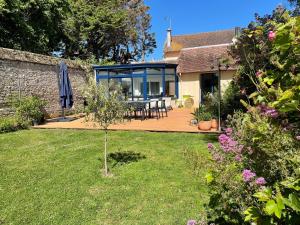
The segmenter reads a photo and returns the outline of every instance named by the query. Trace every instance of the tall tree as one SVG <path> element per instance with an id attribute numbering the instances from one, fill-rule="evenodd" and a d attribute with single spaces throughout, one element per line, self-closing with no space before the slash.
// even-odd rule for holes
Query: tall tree
<path id="1" fill-rule="evenodd" d="M 0 46 L 45 54 L 51 54 L 55 51 L 57 51 L 66 57 L 77 57 L 83 59 L 109 60 L 117 62 L 126 63 L 131 59 L 137 60 L 144 59 L 147 54 L 152 53 L 156 45 L 153 33 L 150 32 L 151 26 L 151 18 L 148 12 L 149 8 L 145 5 L 143 0 L 12 0 L 0 0 Z"/>
<path id="2" fill-rule="evenodd" d="M 300 0 L 288 0 L 293 7 L 294 5 L 295 9 L 293 11 L 293 15 L 298 16 L 300 15 Z"/>
<path id="3" fill-rule="evenodd" d="M 28 1 L 20 0 L 0 0 L 0 46 L 10 48 L 45 54 L 50 54 L 54 51 L 60 49 L 62 44 L 65 39 L 64 22 L 66 15 L 69 11 L 69 5 L 67 1 L 63 0 L 26 0 Z"/>
<path id="4" fill-rule="evenodd" d="M 150 32 L 151 24 L 150 26 L 151 18 L 148 13 L 149 7 L 145 6 L 143 0 L 94 0 L 90 1 L 84 0 L 69 0 L 72 8 L 72 13 L 66 22 L 69 31 L 68 33 L 70 42 L 66 43 L 66 56 L 74 56 L 75 51 L 77 56 L 83 59 L 93 57 L 97 59 L 109 59 L 116 62 L 126 63 L 131 59 L 137 60 L 145 58 L 146 54 L 152 53 L 156 45 L 154 34 Z"/>
<path id="5" fill-rule="evenodd" d="M 128 36 L 128 45 L 127 49 L 131 49 L 131 54 L 132 58 L 139 59 L 145 61 L 146 54 L 151 54 L 156 47 L 155 34 L 151 32 L 151 17 L 148 12 L 150 8 L 144 4 L 144 0 L 129 0 L 128 3 L 129 27 L 134 28 L 128 31 L 132 32 Z"/>

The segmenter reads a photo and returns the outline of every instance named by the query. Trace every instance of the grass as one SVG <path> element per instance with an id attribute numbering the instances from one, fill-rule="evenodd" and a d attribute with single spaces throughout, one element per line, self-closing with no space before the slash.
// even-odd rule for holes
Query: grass
<path id="1" fill-rule="evenodd" d="M 197 217 L 207 198 L 207 189 L 200 176 L 196 176 L 188 162 L 183 155 L 183 151 L 199 151 L 205 160 L 208 156 L 206 145 L 208 136 L 196 134 L 167 133 L 125 132 L 111 132 L 109 139 L 109 151 L 118 153 L 117 157 L 127 152 L 140 156 L 134 162 L 128 163 L 127 157 L 124 163 L 111 164 L 113 177 L 105 178 L 101 177 L 103 134 L 99 131 L 51 130 L 26 130 L 0 135 L 0 224 L 64 224 L 68 225 L 81 224 L 126 224 L 131 225 L 140 224 L 185 224 L 188 219 Z"/>

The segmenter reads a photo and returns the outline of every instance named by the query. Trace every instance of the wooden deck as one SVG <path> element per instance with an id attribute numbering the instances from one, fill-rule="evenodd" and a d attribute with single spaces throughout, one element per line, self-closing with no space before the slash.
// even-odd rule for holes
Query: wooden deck
<path id="1" fill-rule="evenodd" d="M 125 121 L 124 123 L 113 125 L 108 128 L 111 130 L 131 130 L 146 131 L 169 132 L 181 132 L 200 133 L 204 132 L 198 130 L 197 126 L 191 125 L 190 122 L 193 117 L 191 114 L 192 111 L 189 109 L 175 109 L 168 112 L 168 117 L 158 119 L 154 118 L 148 119 L 142 121 L 138 119 L 133 120 L 129 121 Z M 99 126 L 91 122 L 85 122 L 83 117 L 69 122 L 49 122 L 45 124 L 33 127 L 35 128 L 72 129 L 99 129 Z"/>

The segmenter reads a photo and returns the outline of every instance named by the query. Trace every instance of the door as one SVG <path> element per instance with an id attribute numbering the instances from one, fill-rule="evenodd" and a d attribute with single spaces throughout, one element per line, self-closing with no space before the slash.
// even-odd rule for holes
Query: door
<path id="1" fill-rule="evenodd" d="M 205 96 L 209 93 L 214 93 L 218 91 L 219 81 L 218 75 L 215 73 L 209 73 L 205 74 L 201 74 L 200 77 L 201 85 L 200 89 L 201 97 L 201 103 L 203 104 L 205 100 Z"/>

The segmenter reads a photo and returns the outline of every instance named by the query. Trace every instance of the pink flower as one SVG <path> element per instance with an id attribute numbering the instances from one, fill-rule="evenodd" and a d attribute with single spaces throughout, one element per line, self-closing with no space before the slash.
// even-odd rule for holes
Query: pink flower
<path id="1" fill-rule="evenodd" d="M 298 135 L 297 137 L 296 135 L 296 140 L 300 141 L 300 135 Z"/>
<path id="2" fill-rule="evenodd" d="M 209 144 L 207 146 L 209 150 L 212 150 L 214 147 L 215 146 L 211 143 L 207 143 Z"/>
<path id="3" fill-rule="evenodd" d="M 235 158 L 236 161 L 241 162 L 242 160 L 242 159 L 241 155 L 236 155 Z"/>
<path id="4" fill-rule="evenodd" d="M 196 225 L 197 223 L 197 221 L 195 220 L 189 220 L 187 223 L 187 225 Z"/>
<path id="5" fill-rule="evenodd" d="M 251 181 L 253 177 L 254 178 L 256 175 L 256 174 L 250 170 L 246 169 L 245 169 L 242 174 L 243 178 L 244 181 L 247 182 Z"/>
<path id="6" fill-rule="evenodd" d="M 263 73 L 261 71 L 257 71 L 256 73 L 256 77 L 262 77 Z"/>
<path id="7" fill-rule="evenodd" d="M 227 136 L 231 136 L 232 132 L 233 132 L 232 128 L 226 128 L 226 130 L 225 131 Z"/>
<path id="8" fill-rule="evenodd" d="M 276 33 L 273 31 L 269 31 L 268 36 L 269 41 L 274 41 L 276 37 Z"/>
<path id="9" fill-rule="evenodd" d="M 258 185 L 265 185 L 266 183 L 265 179 L 262 177 L 260 177 L 256 179 L 255 183 Z"/>

